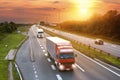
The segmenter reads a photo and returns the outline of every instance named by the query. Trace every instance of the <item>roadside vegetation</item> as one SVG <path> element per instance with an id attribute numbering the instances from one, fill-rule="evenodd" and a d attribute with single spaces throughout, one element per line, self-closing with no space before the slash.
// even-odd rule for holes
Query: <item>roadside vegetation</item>
<path id="1" fill-rule="evenodd" d="M 7 55 L 11 48 L 12 49 L 16 49 L 18 44 L 25 38 L 25 35 L 21 34 L 22 33 L 22 29 L 20 33 L 17 32 L 18 25 L 12 22 L 8 23 L 9 22 L 3 22 L 5 23 L 0 23 L 0 80 L 8 80 L 9 78 L 9 74 L 8 67 L 9 61 L 5 60 L 5 56 Z M 13 74 L 16 74 L 15 70 L 14 72 L 13 70 Z M 16 78 L 15 76 L 15 79 L 16 80 L 19 80 L 17 79 Z"/>
<path id="2" fill-rule="evenodd" d="M 8 61 L 4 60 L 5 57 L 8 53 L 10 49 L 16 48 L 16 46 L 26 37 L 24 35 L 16 33 L 17 32 L 14 32 L 10 34 L 4 34 L 7 36 L 1 40 L 0 41 L 0 80 L 8 80 Z"/>
<path id="3" fill-rule="evenodd" d="M 114 10 L 111 10 L 109 11 L 103 15 L 100 15 L 96 14 L 90 19 L 86 21 L 68 21 L 58 24 L 56 25 L 58 26 L 54 26 L 50 25 L 52 26 L 49 25 L 49 27 L 57 29 L 71 33 L 78 34 L 76 35 L 81 35 L 94 38 L 101 38 L 107 41 L 113 42 L 119 44 L 120 44 L 120 13 L 118 11 Z"/>

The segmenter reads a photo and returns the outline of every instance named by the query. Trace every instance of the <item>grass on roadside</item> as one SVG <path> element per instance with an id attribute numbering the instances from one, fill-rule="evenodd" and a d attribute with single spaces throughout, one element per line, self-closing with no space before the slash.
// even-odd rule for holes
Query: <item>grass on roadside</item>
<path id="1" fill-rule="evenodd" d="M 16 46 L 26 37 L 21 34 L 15 33 L 11 33 L 13 34 L 6 34 L 7 36 L 3 39 L 0 41 L 0 51 L 1 55 L 0 53 L 0 59 L 4 59 L 7 54 L 8 53 L 10 49 L 15 48 L 16 48 Z"/>
<path id="2" fill-rule="evenodd" d="M 0 80 L 8 80 L 8 64 L 9 62 L 4 60 L 0 60 Z"/>
<path id="3" fill-rule="evenodd" d="M 26 37 L 24 35 L 16 33 L 16 32 L 9 34 L 4 34 L 7 36 L 5 37 L 1 40 L 0 41 L 0 80 L 8 80 L 8 61 L 5 61 L 4 59 L 5 57 L 8 53 L 10 49 L 16 48 L 16 46 Z"/>
<path id="4" fill-rule="evenodd" d="M 111 65 L 115 66 L 119 68 L 120 68 L 120 59 L 119 59 L 115 57 L 100 50 L 93 48 L 89 46 L 77 43 L 73 41 L 71 41 L 73 45 L 73 47 L 86 55 L 94 59 L 95 58 L 96 58 Z"/>

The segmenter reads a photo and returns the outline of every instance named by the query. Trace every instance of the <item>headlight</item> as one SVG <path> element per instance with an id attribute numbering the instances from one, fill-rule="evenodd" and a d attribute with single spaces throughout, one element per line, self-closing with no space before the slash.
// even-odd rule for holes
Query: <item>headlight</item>
<path id="1" fill-rule="evenodd" d="M 76 68 L 75 64 L 72 64 L 72 68 Z"/>
<path id="2" fill-rule="evenodd" d="M 64 68 L 64 65 L 60 64 L 59 67 L 60 70 L 64 70 L 65 66 Z"/>

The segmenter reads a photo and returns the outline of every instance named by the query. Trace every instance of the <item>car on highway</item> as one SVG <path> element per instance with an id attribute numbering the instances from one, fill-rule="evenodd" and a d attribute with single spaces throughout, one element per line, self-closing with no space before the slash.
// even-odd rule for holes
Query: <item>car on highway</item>
<path id="1" fill-rule="evenodd" d="M 97 39 L 93 42 L 96 44 L 101 45 L 105 44 L 103 43 L 105 42 L 101 39 Z"/>

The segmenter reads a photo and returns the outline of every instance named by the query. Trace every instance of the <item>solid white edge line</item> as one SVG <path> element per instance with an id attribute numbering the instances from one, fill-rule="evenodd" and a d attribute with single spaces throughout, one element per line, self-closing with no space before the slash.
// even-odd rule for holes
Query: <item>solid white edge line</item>
<path id="1" fill-rule="evenodd" d="M 14 63 L 18 73 L 20 77 L 20 80 L 23 80 L 22 76 L 19 69 L 17 64 L 15 63 Z"/>
<path id="2" fill-rule="evenodd" d="M 59 80 L 63 80 L 61 76 L 58 74 L 56 74 L 57 79 Z"/>
<path id="3" fill-rule="evenodd" d="M 82 72 L 85 72 L 85 70 L 79 66 L 79 65 L 75 63 L 75 66 L 79 68 Z"/>
<path id="4" fill-rule="evenodd" d="M 100 60 L 96 58 L 94 59 L 99 62 L 108 66 L 119 71 L 120 71 L 120 69 L 111 65 L 107 64 L 108 63 L 103 62 Z"/>
<path id="5" fill-rule="evenodd" d="M 88 57 L 83 54 L 79 53 L 81 55 L 85 57 L 93 62 L 106 69 L 112 73 L 120 77 L 120 74 L 117 73 L 110 69 L 99 63 L 92 59 Z"/>
<path id="6" fill-rule="evenodd" d="M 95 63 L 106 69 L 116 75 L 120 77 L 120 74 L 117 73 L 110 69 L 99 63 L 95 61 L 94 60 Z"/>

